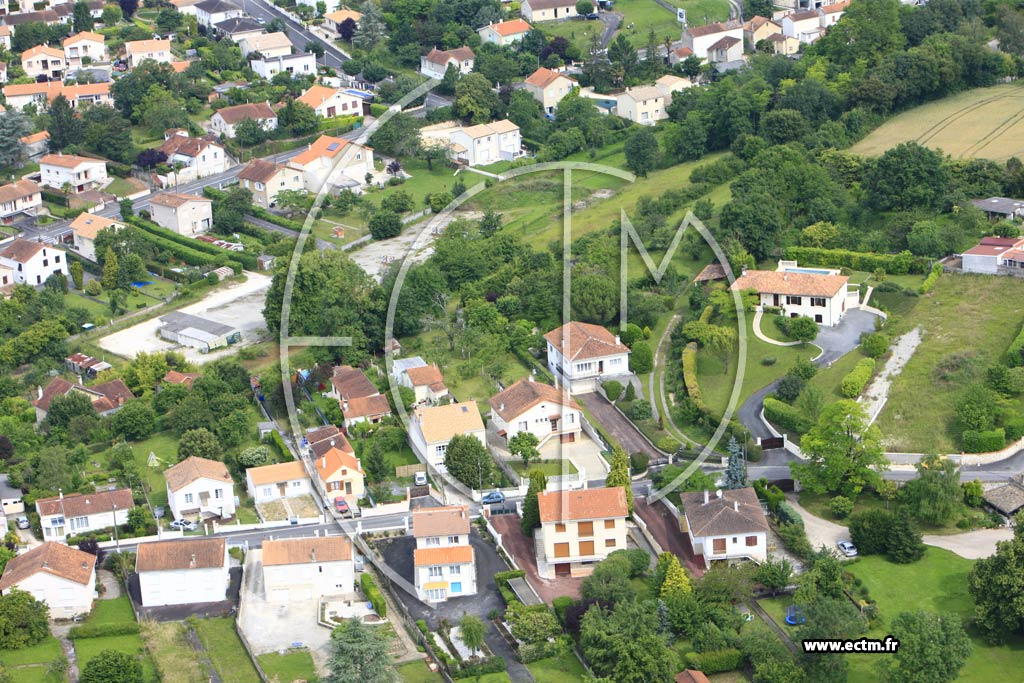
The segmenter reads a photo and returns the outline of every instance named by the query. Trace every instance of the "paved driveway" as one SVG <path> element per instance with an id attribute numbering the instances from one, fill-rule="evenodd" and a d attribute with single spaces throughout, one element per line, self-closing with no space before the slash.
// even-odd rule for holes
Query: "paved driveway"
<path id="1" fill-rule="evenodd" d="M 550 605 L 555 597 L 566 596 L 576 599 L 580 597 L 579 591 L 583 578 L 563 577 L 552 579 L 544 579 L 540 577 L 537 568 L 536 553 L 534 539 L 526 536 L 521 531 L 518 515 L 496 515 L 491 518 L 491 523 L 502 537 L 503 546 L 525 572 L 529 583 L 543 600 Z"/>
<path id="2" fill-rule="evenodd" d="M 705 572 L 704 558 L 695 554 L 688 536 L 680 530 L 679 522 L 665 505 L 659 504 L 648 505 L 646 499 L 635 499 L 634 511 L 647 525 L 649 531 L 664 551 L 673 553 L 682 561 L 691 575 L 697 578 L 702 577 Z"/>
<path id="3" fill-rule="evenodd" d="M 658 458 L 663 456 L 651 446 L 631 421 L 623 415 L 602 396 L 596 392 L 576 395 L 575 399 L 587 408 L 603 429 L 625 449 L 627 453 L 642 452 L 647 454 L 652 458 Z"/>
<path id="4" fill-rule="evenodd" d="M 946 549 L 968 559 L 979 559 L 989 557 L 995 553 L 997 542 L 1011 540 L 1013 536 L 1013 529 L 1004 527 L 997 529 L 985 529 L 954 535 L 926 535 L 922 537 L 925 544 Z"/>
<path id="5" fill-rule="evenodd" d="M 796 496 L 786 496 L 786 502 L 791 506 L 801 515 L 809 542 L 812 548 L 817 550 L 823 545 L 831 550 L 836 550 L 836 543 L 841 540 L 849 540 L 849 531 L 846 527 L 813 515 L 799 505 Z"/>

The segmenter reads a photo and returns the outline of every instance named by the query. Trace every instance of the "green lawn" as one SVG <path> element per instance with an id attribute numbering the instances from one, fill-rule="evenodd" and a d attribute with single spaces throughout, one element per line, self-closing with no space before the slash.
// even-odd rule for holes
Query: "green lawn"
<path id="1" fill-rule="evenodd" d="M 947 275 L 940 278 L 931 294 L 911 299 L 914 304 L 887 327 L 895 337 L 919 325 L 922 331 L 922 341 L 900 375 L 894 379 L 888 401 L 877 421 L 889 450 L 948 453 L 959 452 L 959 430 L 954 410 L 956 397 L 966 384 L 983 379 L 985 370 L 992 363 L 998 361 L 1020 329 L 1024 314 L 1020 307 L 1005 305 L 1010 301 L 1020 301 L 1024 294 L 1024 282 L 1016 278 L 969 275 Z M 1011 407 L 1020 410 L 1023 404 L 1019 400 L 1011 402 Z M 944 369 L 941 376 L 935 371 L 941 363 Z"/>
<path id="2" fill-rule="evenodd" d="M 185 623 L 181 622 L 166 622 L 144 621 L 142 625 L 142 636 L 163 678 L 162 683 L 209 683 L 209 673 L 204 665 L 200 663 L 198 653 L 187 640 Z"/>
<path id="3" fill-rule="evenodd" d="M 95 606 L 85 623 L 92 625 L 102 625 L 118 623 L 132 622 L 136 621 L 128 595 L 117 598 L 96 601 Z"/>
<path id="4" fill-rule="evenodd" d="M 539 469 L 548 477 L 557 476 L 564 474 L 576 474 L 579 470 L 568 460 L 539 460 L 531 462 L 528 467 L 525 468 L 521 460 L 514 460 L 509 462 L 511 468 L 522 476 L 526 477 L 530 470 Z"/>
<path id="5" fill-rule="evenodd" d="M 829 507 L 832 497 L 828 495 L 822 495 L 814 494 L 808 491 L 804 491 L 799 494 L 800 505 L 814 515 L 844 526 L 848 524 L 848 519 L 838 519 L 832 513 Z M 944 525 L 936 527 L 917 522 L 924 534 L 952 534 L 963 533 L 963 529 L 958 528 L 955 524 L 965 516 L 976 515 L 981 511 L 961 503 L 958 511 L 953 514 L 949 522 Z M 876 493 L 872 491 L 866 491 L 857 497 L 854 507 L 854 513 L 858 513 L 871 510 L 886 510 L 886 502 Z M 889 504 L 889 509 L 895 511 L 899 509 L 900 503 L 892 500 Z"/>
<path id="6" fill-rule="evenodd" d="M 856 363 L 865 357 L 861 352 L 854 351 L 833 362 L 829 368 L 820 368 L 814 377 L 808 383 L 822 390 L 825 397 L 826 403 L 845 398 L 841 393 L 841 383 L 846 374 L 852 370 Z"/>
<path id="7" fill-rule="evenodd" d="M 442 676 L 438 673 L 430 671 L 424 660 L 414 661 L 397 667 L 397 671 L 399 675 L 400 679 L 403 683 L 441 683 L 443 680 Z"/>
<path id="8" fill-rule="evenodd" d="M 135 656 L 139 659 L 143 669 L 144 681 L 156 683 L 157 677 L 155 664 L 145 647 L 142 637 L 138 634 L 79 639 L 74 641 L 75 650 L 79 666 L 84 669 L 89 661 L 105 650 L 114 650 Z"/>
<path id="9" fill-rule="evenodd" d="M 249 683 L 258 680 L 258 675 L 235 630 L 233 618 L 200 619 L 195 626 L 203 645 L 215 668 L 225 683 Z"/>
<path id="10" fill-rule="evenodd" d="M 279 683 L 290 683 L 294 681 L 303 680 L 312 683 L 318 681 L 311 654 L 307 651 L 297 651 L 285 654 L 273 653 L 261 655 L 257 658 L 266 675 L 272 680 L 276 678 Z"/>
<path id="11" fill-rule="evenodd" d="M 30 664 L 38 664 L 45 665 L 54 660 L 63 657 L 59 641 L 51 635 L 39 643 L 30 647 L 14 650 L 0 650 L 0 662 L 6 667 L 12 667 Z"/>
<path id="12" fill-rule="evenodd" d="M 105 188 L 105 192 L 112 194 L 120 198 L 138 191 L 140 190 L 123 178 L 117 178 Z"/>
<path id="13" fill-rule="evenodd" d="M 570 654 L 565 656 L 543 659 L 526 665 L 535 680 L 545 683 L 582 683 L 586 678 L 586 672 L 579 660 L 574 655 Z"/>

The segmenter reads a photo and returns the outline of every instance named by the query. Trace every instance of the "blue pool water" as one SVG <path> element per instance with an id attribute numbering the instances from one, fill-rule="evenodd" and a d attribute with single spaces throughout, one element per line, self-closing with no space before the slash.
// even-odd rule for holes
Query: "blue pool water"
<path id="1" fill-rule="evenodd" d="M 133 287 L 140 288 L 140 289 L 144 286 L 153 284 L 153 282 L 151 281 L 139 281 L 135 282 L 130 283 Z"/>
<path id="2" fill-rule="evenodd" d="M 786 272 L 794 272 L 801 273 L 822 275 L 826 275 L 830 274 L 830 270 L 818 269 L 807 268 L 791 267 L 785 268 Z"/>

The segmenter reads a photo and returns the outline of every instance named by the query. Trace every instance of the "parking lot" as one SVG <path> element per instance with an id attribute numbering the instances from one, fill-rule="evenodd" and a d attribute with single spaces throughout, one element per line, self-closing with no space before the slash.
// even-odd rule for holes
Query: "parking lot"
<path id="1" fill-rule="evenodd" d="M 218 289 L 196 303 L 183 307 L 180 311 L 234 327 L 242 332 L 242 345 L 254 342 L 265 327 L 263 315 L 264 300 L 271 283 L 271 276 L 246 271 L 246 281 L 234 283 Z M 174 349 L 182 351 L 189 360 L 201 364 L 235 353 L 238 345 L 208 353 L 201 353 L 196 349 L 178 346 L 159 337 L 157 331 L 160 326 L 159 315 L 130 327 L 102 338 L 98 342 L 99 346 L 119 356 L 133 358 L 141 352 L 152 353 Z"/>

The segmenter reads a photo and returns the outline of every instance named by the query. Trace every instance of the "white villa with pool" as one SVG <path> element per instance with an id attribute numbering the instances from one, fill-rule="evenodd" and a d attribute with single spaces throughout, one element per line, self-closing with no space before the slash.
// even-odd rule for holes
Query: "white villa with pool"
<path id="1" fill-rule="evenodd" d="M 822 326 L 836 326 L 848 309 L 859 306 L 856 289 L 852 294 L 853 300 L 852 304 L 848 302 L 848 277 L 839 274 L 838 270 L 823 268 L 802 268 L 794 261 L 780 261 L 777 271 L 747 270 L 730 286 L 733 291 L 757 291 L 760 305 L 763 309 L 771 307 L 781 309 L 784 315 L 791 317 L 807 316 Z"/>

